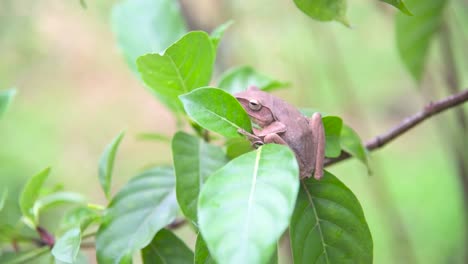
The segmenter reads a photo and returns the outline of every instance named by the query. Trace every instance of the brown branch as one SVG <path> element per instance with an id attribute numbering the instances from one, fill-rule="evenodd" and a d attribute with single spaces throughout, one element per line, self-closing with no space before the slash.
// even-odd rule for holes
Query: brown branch
<path id="1" fill-rule="evenodd" d="M 372 139 L 368 141 L 365 145 L 368 151 L 372 151 L 382 147 L 393 140 L 430 117 L 439 113 L 468 101 L 468 88 L 460 93 L 454 94 L 444 99 L 434 102 L 432 102 L 425 106 L 423 110 L 411 116 L 406 118 L 398 125 L 391 129 L 387 132 Z M 335 158 L 326 159 L 325 166 L 328 166 L 349 158 L 351 155 L 343 151 L 339 157 Z"/>

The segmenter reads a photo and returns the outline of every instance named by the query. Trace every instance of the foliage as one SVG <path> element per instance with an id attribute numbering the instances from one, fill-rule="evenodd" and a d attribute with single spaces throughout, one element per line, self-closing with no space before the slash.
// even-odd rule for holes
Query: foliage
<path id="1" fill-rule="evenodd" d="M 193 129 L 190 133 L 178 130 L 171 139 L 161 134 L 143 134 L 143 138 L 171 142 L 173 165 L 153 167 L 144 171 L 133 178 L 113 196 L 111 192 L 113 169 L 117 151 L 124 135 L 123 131 L 105 148 L 99 162 L 98 179 L 109 205 L 90 204 L 80 194 L 55 190 L 47 193 L 45 184 L 51 168 L 45 169 L 29 179 L 23 188 L 19 201 L 22 217 L 17 226 L 3 237 L 1 243 L 16 243 L 25 227 L 39 236 L 29 241 L 38 248 L 15 256 L 0 255 L 0 261 L 17 261 L 33 260 L 44 254 L 51 254 L 57 263 L 80 263 L 80 248 L 89 237 L 94 237 L 98 263 L 130 263 L 139 251 L 144 263 L 277 263 L 277 245 L 281 237 L 289 229 L 293 263 L 373 263 L 373 241 L 361 205 L 350 189 L 328 171 L 320 181 L 311 178 L 299 180 L 299 170 L 295 155 L 288 147 L 269 143 L 255 149 L 238 131 L 252 132 L 252 120 L 233 95 L 253 85 L 267 92 L 290 85 L 267 76 L 248 66 L 235 67 L 222 74 L 216 87 L 211 86 L 218 46 L 230 22 L 222 25 L 211 34 L 201 31 L 188 32 L 176 1 L 127 0 L 115 5 L 112 16 L 112 25 L 119 45 L 132 70 L 136 71 L 144 84 L 151 90 L 158 100 Z M 396 19 L 397 45 L 404 63 L 415 79 L 421 80 L 430 42 L 441 24 L 442 14 L 446 1 L 407 0 L 411 13 L 402 0 L 381 0 L 402 10 Z M 367 151 L 357 133 L 343 122 L 341 116 L 323 116 L 326 141 L 325 155 L 329 158 L 339 157 L 345 151 L 367 165 Z M 336 20 L 346 25 L 347 0 L 319 1 L 293 0 L 297 7 L 311 18 L 322 21 Z M 198 235 L 194 252 L 169 229 L 178 221 L 179 209 Z M 46 230 L 41 224 L 40 213 L 59 204 L 72 206 L 63 216 L 57 230 Z M 0 116 L 4 113 L 14 94 L 14 89 L 0 93 Z M 7 196 L 6 190 L 0 198 L 0 211 Z M 85 233 L 95 229 L 98 233 Z"/>

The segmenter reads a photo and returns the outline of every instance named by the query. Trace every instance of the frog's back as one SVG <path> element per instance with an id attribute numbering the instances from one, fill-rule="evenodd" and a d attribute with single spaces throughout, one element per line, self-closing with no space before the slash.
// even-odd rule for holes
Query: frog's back
<path id="1" fill-rule="evenodd" d="M 281 122 L 286 126 L 287 130 L 282 136 L 282 137 L 288 144 L 296 154 L 297 157 L 302 164 L 301 173 L 305 173 L 310 176 L 314 168 L 313 159 L 313 133 L 309 123 L 309 119 L 304 116 L 298 109 L 279 98 L 272 96 L 274 109 L 281 109 L 276 114 L 277 121 Z"/>

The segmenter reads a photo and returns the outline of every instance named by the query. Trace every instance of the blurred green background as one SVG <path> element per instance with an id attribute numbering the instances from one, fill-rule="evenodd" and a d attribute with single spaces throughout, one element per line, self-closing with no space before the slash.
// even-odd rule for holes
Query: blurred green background
<path id="1" fill-rule="evenodd" d="M 98 159 L 106 144 L 123 129 L 127 130 L 116 160 L 113 191 L 117 191 L 130 178 L 147 165 L 171 163 L 170 145 L 162 142 L 137 140 L 136 135 L 141 132 L 157 132 L 172 136 L 176 129 L 176 119 L 142 85 L 128 67 L 118 48 L 111 29 L 110 16 L 114 1 L 88 1 L 86 10 L 77 1 L 46 0 L 40 1 L 14 0 L 0 0 L 0 89 L 16 87 L 18 92 L 13 104 L 0 123 L 0 186 L 10 189 L 7 207 L 0 214 L 0 222 L 14 223 L 18 218 L 17 195 L 25 180 L 48 165 L 54 169 L 48 181 L 49 186 L 62 183 L 65 189 L 83 193 L 96 203 L 106 203 L 97 180 Z M 292 84 L 290 88 L 274 93 L 299 107 L 308 107 L 343 117 L 365 140 L 384 132 L 421 108 L 431 99 L 435 100 L 446 96 L 438 38 L 432 43 L 426 77 L 420 86 L 413 81 L 401 63 L 395 44 L 394 25 L 395 9 L 378 1 L 356 0 L 349 3 L 348 14 L 351 30 L 337 23 L 322 23 L 311 20 L 299 11 L 292 1 L 252 1 L 186 0 L 181 2 L 190 27 L 209 31 L 231 18 L 235 22 L 227 32 L 221 43 L 214 81 L 227 68 L 240 65 L 251 65 L 261 72 Z M 456 140 L 467 146 L 468 132 L 454 133 L 454 112 L 447 112 L 419 126 L 371 156 L 372 175 L 368 175 L 365 167 L 357 161 L 347 161 L 329 169 L 349 186 L 361 202 L 374 239 L 375 263 L 462 263 L 464 229 L 466 225 L 461 188 L 449 142 Z M 461 1 L 451 1 L 445 13 L 453 30 L 458 64 L 462 87 L 467 87 L 468 3 Z M 178 232 L 192 248 L 195 238 L 187 227 Z M 279 263 L 290 263 L 284 251 Z M 45 225 L 53 225 L 53 219 L 44 219 Z"/>

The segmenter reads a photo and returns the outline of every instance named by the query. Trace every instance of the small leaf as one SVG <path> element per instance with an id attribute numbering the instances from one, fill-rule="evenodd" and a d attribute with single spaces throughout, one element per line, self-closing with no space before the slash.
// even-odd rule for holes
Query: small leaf
<path id="1" fill-rule="evenodd" d="M 2 194 L 0 200 L 0 213 L 3 210 L 5 203 L 6 200 L 8 195 L 8 189 L 5 189 Z"/>
<path id="2" fill-rule="evenodd" d="M 444 8 L 446 6 L 447 0 L 406 0 L 407 4 L 410 6 L 414 16 L 410 17 L 401 13 L 397 14 L 395 22 L 396 28 L 396 40 L 399 53 L 402 60 L 405 66 L 415 80 L 419 82 L 422 79 L 431 41 L 439 29 L 442 20 Z"/>
<path id="3" fill-rule="evenodd" d="M 130 263 L 133 253 L 141 249 L 149 244 L 158 231 L 174 221 L 179 210 L 176 199 L 175 190 L 175 179 L 173 169 L 169 168 L 153 168 L 130 180 L 115 196 L 110 203 L 106 214 L 96 236 L 96 241 L 97 259 L 99 263 Z"/>
<path id="4" fill-rule="evenodd" d="M 403 0 L 379 0 L 385 2 L 397 8 L 402 12 L 407 15 L 411 16 L 413 15 L 407 8 Z"/>
<path id="5" fill-rule="evenodd" d="M 85 206 L 81 206 L 73 209 L 67 212 L 64 216 L 61 225 L 64 229 L 69 229 L 73 227 L 79 226 L 82 231 L 86 230 L 87 227 L 92 223 L 99 220 L 101 216 L 100 212 L 92 208 Z"/>
<path id="6" fill-rule="evenodd" d="M 341 118 L 336 116 L 328 116 L 321 118 L 324 126 L 326 141 L 326 145 L 325 156 L 331 158 L 339 156 L 341 152 L 340 139 L 341 131 L 343 123 Z"/>
<path id="7" fill-rule="evenodd" d="M 142 133 L 137 135 L 137 138 L 141 140 L 156 141 L 167 142 L 167 143 L 171 142 L 171 138 L 169 136 L 159 133 Z"/>
<path id="8" fill-rule="evenodd" d="M 149 245 L 142 249 L 142 258 L 144 264 L 168 264 L 172 263 L 177 264 L 192 264 L 194 259 L 194 255 L 192 251 L 187 247 L 183 241 L 170 231 L 166 229 L 161 229 L 156 235 Z"/>
<path id="9" fill-rule="evenodd" d="M 148 53 L 158 53 L 163 51 L 187 32 L 184 20 L 179 7 L 178 1 L 170 0 L 126 0 L 120 2 L 113 7 L 111 23 L 113 31 L 117 38 L 117 42 L 123 53 L 131 69 L 137 72 L 136 61 L 138 57 Z"/>
<path id="10" fill-rule="evenodd" d="M 119 133 L 119 134 L 105 149 L 101 156 L 99 164 L 99 181 L 107 199 L 110 199 L 111 183 L 114 164 L 115 159 L 118 147 L 124 135 L 123 131 Z"/>
<path id="11" fill-rule="evenodd" d="M 233 21 L 231 20 L 222 24 L 216 28 L 215 28 L 211 34 L 211 39 L 213 43 L 215 49 L 217 48 L 219 43 L 225 32 L 233 23 Z"/>
<path id="12" fill-rule="evenodd" d="M 38 198 L 42 187 L 44 183 L 50 172 L 50 168 L 47 168 L 42 171 L 29 179 L 25 185 L 21 193 L 19 202 L 21 211 L 23 215 L 23 219 L 27 225 L 31 227 L 31 228 L 35 228 L 37 223 L 33 213 L 33 208 L 34 204 Z"/>
<path id="13" fill-rule="evenodd" d="M 0 94 L 0 119 L 5 112 L 6 112 L 14 97 L 16 93 L 16 90 L 14 89 L 8 89 L 10 90 L 1 91 Z"/>
<path id="14" fill-rule="evenodd" d="M 195 251 L 194 264 L 217 264 L 211 256 L 205 242 L 202 237 L 201 234 L 198 234 L 195 246 Z"/>
<path id="15" fill-rule="evenodd" d="M 238 129 L 243 129 L 247 131 L 251 131 L 251 122 L 249 117 L 238 101 L 231 95 L 221 89 L 210 87 L 203 87 L 195 90 L 189 93 L 179 96 L 187 113 L 193 120 L 206 129 L 211 130 L 224 136 L 229 138 L 234 137 L 239 137 Z"/>
<path id="16" fill-rule="evenodd" d="M 267 144 L 252 152 L 247 153 L 233 160 L 209 177 L 200 194 L 198 208 L 199 229 L 214 259 L 221 263 L 267 263 L 275 251 L 278 240 L 287 227 L 294 207 L 299 185 L 298 174 L 299 176 L 298 166 L 294 155 L 288 147 L 276 144 Z"/>
<path id="17" fill-rule="evenodd" d="M 346 26 L 350 26 L 346 18 L 347 0 L 317 0 L 313 1 L 309 0 L 294 0 L 294 2 L 299 9 L 304 13 L 310 17 L 317 20 L 322 21 L 330 21 L 334 20 L 340 22 Z"/>
<path id="18" fill-rule="evenodd" d="M 239 67 L 233 68 L 224 73 L 221 77 L 219 83 L 219 87 L 224 90 L 232 94 L 234 94 L 245 90 L 251 86 L 255 86 L 262 90 L 269 91 L 289 86 L 289 83 L 277 81 L 267 76 L 257 72 L 250 66 L 243 66 Z"/>
<path id="19" fill-rule="evenodd" d="M 62 204 L 84 204 L 86 201 L 85 197 L 80 194 L 71 192 L 56 192 L 49 195 L 40 198 L 35 201 L 33 208 L 33 214 L 35 219 L 39 219 L 39 214 L 43 211 L 49 208 Z"/>
<path id="20" fill-rule="evenodd" d="M 225 144 L 226 148 L 226 154 L 229 159 L 233 159 L 245 153 L 249 152 L 253 150 L 253 148 L 250 142 L 244 138 L 231 138 L 227 140 Z"/>
<path id="21" fill-rule="evenodd" d="M 340 144 L 342 149 L 358 159 L 362 162 L 367 166 L 368 166 L 367 156 L 367 152 L 365 147 L 364 147 L 360 138 L 358 134 L 350 127 L 346 125 L 343 125 L 341 132 L 340 140 Z"/>
<path id="22" fill-rule="evenodd" d="M 207 143 L 201 139 L 182 132 L 175 133 L 172 143 L 172 149 L 176 178 L 176 192 L 179 205 L 184 215 L 194 223 L 197 223 L 197 203 L 200 190 L 209 175 L 227 163 L 227 158 L 220 147 Z"/>
<path id="23" fill-rule="evenodd" d="M 80 249 L 81 239 L 81 233 L 80 228 L 77 227 L 69 230 L 58 239 L 53 247 L 51 252 L 54 257 L 56 261 L 60 261 L 66 263 L 75 263 L 76 258 Z"/>
<path id="24" fill-rule="evenodd" d="M 209 36 L 205 32 L 199 31 L 194 31 L 187 34 L 168 48 L 163 55 L 157 54 L 147 54 L 138 58 L 137 63 L 138 69 L 145 83 L 156 95 L 160 100 L 172 110 L 180 113 L 183 109 L 178 98 L 179 95 L 189 92 L 196 88 L 208 85 L 210 80 L 214 64 L 215 52 L 213 45 Z"/>
<path id="25" fill-rule="evenodd" d="M 329 172 L 325 172 L 324 176 L 320 181 L 310 178 L 303 180 L 290 226 L 291 247 L 295 264 L 328 263 L 372 263 L 373 257 L 373 244 L 371 235 L 359 202 L 352 192 L 341 182 Z"/>
<path id="26" fill-rule="evenodd" d="M 84 9 L 88 8 L 87 7 L 87 5 L 85 1 L 86 0 L 80 0 L 80 6 Z"/>

